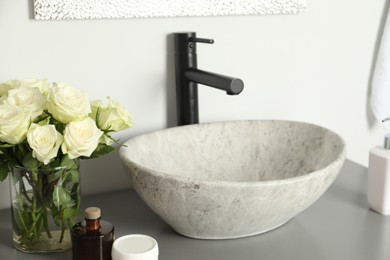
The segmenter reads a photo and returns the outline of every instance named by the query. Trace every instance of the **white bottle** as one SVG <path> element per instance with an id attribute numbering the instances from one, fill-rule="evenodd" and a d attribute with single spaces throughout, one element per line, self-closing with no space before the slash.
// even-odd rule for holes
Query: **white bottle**
<path id="1" fill-rule="evenodd" d="M 368 201 L 372 209 L 384 215 L 390 215 L 390 135 L 386 135 L 385 138 L 384 146 L 379 146 L 375 147 L 370 150 L 369 158 L 368 175 Z"/>

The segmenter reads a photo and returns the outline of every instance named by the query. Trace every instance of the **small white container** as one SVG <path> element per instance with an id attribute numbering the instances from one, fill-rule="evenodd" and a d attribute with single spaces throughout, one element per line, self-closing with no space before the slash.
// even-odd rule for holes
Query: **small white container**
<path id="1" fill-rule="evenodd" d="M 149 236 L 140 234 L 134 234 L 130 235 L 123 236 L 115 240 L 112 247 L 112 260 L 158 260 L 158 256 L 159 252 L 157 241 L 153 238 Z"/>
<path id="2" fill-rule="evenodd" d="M 371 208 L 376 211 L 384 215 L 390 215 L 390 135 L 385 135 L 385 142 L 384 146 L 379 146 L 375 147 L 370 150 L 369 158 L 368 177 L 368 201 Z"/>

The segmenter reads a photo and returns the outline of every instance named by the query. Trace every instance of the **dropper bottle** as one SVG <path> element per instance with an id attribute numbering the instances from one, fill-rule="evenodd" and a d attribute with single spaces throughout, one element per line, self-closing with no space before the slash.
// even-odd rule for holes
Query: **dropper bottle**
<path id="1" fill-rule="evenodd" d="M 110 223 L 101 219 L 101 212 L 100 208 L 94 207 L 90 207 L 85 210 L 85 221 L 80 222 L 73 226 L 71 231 L 72 243 L 72 250 L 73 260 L 111 260 L 111 251 L 113 242 L 115 238 L 114 233 L 114 226 Z"/>
<path id="2" fill-rule="evenodd" d="M 100 208 L 94 207 L 90 207 L 85 210 L 85 221 L 86 235 L 89 236 L 95 236 L 100 234 L 100 230 L 101 226 L 100 224 L 101 212 Z"/>

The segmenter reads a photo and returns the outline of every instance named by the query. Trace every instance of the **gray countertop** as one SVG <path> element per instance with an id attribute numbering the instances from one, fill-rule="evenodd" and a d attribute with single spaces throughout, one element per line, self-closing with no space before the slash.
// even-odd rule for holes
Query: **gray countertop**
<path id="1" fill-rule="evenodd" d="M 383 216 L 370 210 L 367 202 L 366 189 L 367 168 L 347 160 L 338 177 L 325 194 L 310 207 L 283 226 L 267 233 L 251 237 L 231 240 L 197 240 L 184 237 L 176 233 L 146 206 L 133 190 L 128 190 L 83 197 L 83 206 L 97 206 L 102 209 L 103 219 L 110 221 L 115 225 L 117 237 L 127 234 L 138 233 L 150 235 L 158 241 L 160 250 L 159 260 L 219 260 L 244 260 L 261 259 L 292 260 L 296 259 L 331 260 L 347 259 L 356 260 L 390 260 L 390 217 Z M 71 259 L 71 251 L 57 254 L 39 255 L 21 253 L 13 248 L 11 238 L 11 223 L 9 210 L 0 210 L 0 260 L 21 259 L 25 260 L 34 259 Z"/>

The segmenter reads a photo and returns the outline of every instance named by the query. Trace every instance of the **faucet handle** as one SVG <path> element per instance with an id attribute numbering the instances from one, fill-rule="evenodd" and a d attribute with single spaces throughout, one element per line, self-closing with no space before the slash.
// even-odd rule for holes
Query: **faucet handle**
<path id="1" fill-rule="evenodd" d="M 175 53 L 180 54 L 178 53 L 189 54 L 196 54 L 196 42 L 201 43 L 214 44 L 214 39 L 197 38 L 195 32 L 185 32 L 183 33 L 174 33 L 174 43 Z"/>
<path id="2" fill-rule="evenodd" d="M 193 37 L 191 37 L 187 40 L 190 42 L 196 42 L 203 43 L 212 44 L 214 43 L 214 39 L 199 38 Z"/>

